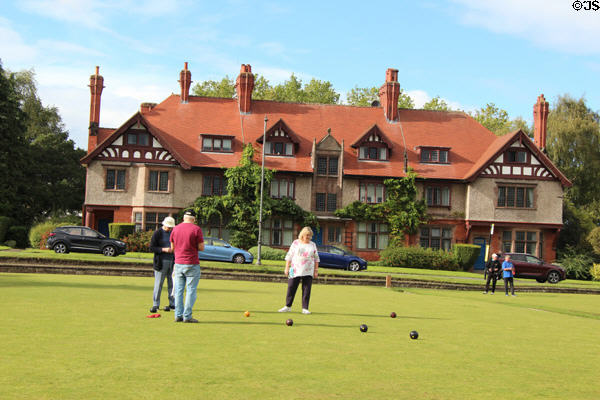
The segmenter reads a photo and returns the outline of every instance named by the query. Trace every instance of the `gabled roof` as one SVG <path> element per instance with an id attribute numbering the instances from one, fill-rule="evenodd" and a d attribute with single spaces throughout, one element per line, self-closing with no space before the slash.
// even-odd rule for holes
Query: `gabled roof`
<path id="1" fill-rule="evenodd" d="M 271 127 L 266 130 L 266 135 L 267 137 L 272 133 L 277 130 L 281 130 L 285 132 L 293 143 L 298 144 L 300 143 L 298 138 L 295 132 L 280 118 L 277 122 L 274 123 Z M 263 136 L 261 136 L 255 141 L 262 144 L 263 140 Z"/>
<path id="2" fill-rule="evenodd" d="M 541 163 L 552 172 L 557 179 L 559 179 L 562 185 L 568 187 L 573 185 L 568 179 L 552 162 L 535 144 L 521 129 L 497 138 L 479 158 L 466 176 L 466 180 L 471 181 L 475 180 L 481 173 L 484 169 L 492 163 L 512 145 L 515 141 L 519 141 L 536 156 Z"/>
<path id="3" fill-rule="evenodd" d="M 374 133 L 381 137 L 382 141 L 386 144 L 391 148 L 393 147 L 392 143 L 387 137 L 384 133 L 377 125 L 378 124 L 375 124 L 369 128 L 366 132 L 350 145 L 351 147 L 356 148 L 364 141 L 366 141 L 370 135 Z"/>
<path id="4" fill-rule="evenodd" d="M 177 161 L 185 169 L 190 169 L 191 167 L 172 147 L 164 132 L 148 123 L 140 112 L 137 112 L 127 121 L 120 127 L 105 138 L 96 148 L 81 159 L 81 163 L 86 164 L 92 160 L 106 148 L 111 145 L 114 141 L 126 132 L 132 125 L 139 123 L 145 126 L 149 132 Z"/>

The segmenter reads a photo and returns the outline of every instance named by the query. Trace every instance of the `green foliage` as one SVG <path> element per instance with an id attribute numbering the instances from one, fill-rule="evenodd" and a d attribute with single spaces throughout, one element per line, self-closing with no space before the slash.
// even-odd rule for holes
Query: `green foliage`
<path id="1" fill-rule="evenodd" d="M 3 243 L 5 239 L 6 235 L 7 232 L 11 223 L 11 218 L 4 216 L 0 216 L 0 243 Z"/>
<path id="2" fill-rule="evenodd" d="M 563 200 L 563 228 L 559 234 L 558 247 L 559 258 L 565 250 L 572 248 L 581 253 L 587 253 L 591 251 L 590 243 L 586 239 L 589 234 L 596 226 L 592 217 L 585 207 L 576 207 L 568 197 Z"/>
<path id="3" fill-rule="evenodd" d="M 600 255 L 600 227 L 595 227 L 587 236 L 587 240 L 588 242 L 592 247 L 594 251 L 597 255 Z"/>
<path id="4" fill-rule="evenodd" d="M 16 242 L 16 247 L 21 248 L 28 248 L 28 230 L 29 230 L 27 226 L 10 226 L 6 235 L 8 239 Z"/>
<path id="5" fill-rule="evenodd" d="M 201 225 L 217 218 L 221 223 L 227 221 L 227 227 L 231 232 L 229 240 L 233 246 L 247 249 L 258 243 L 258 226 L 260 206 L 260 196 L 261 166 L 254 161 L 254 149 L 250 143 L 244 149 L 238 166 L 225 170 L 225 176 L 227 180 L 227 194 L 220 196 L 202 196 L 196 199 L 191 208 L 195 210 L 198 216 L 198 221 Z M 314 227 L 318 227 L 316 216 L 304 210 L 290 199 L 272 199 L 269 194 L 270 183 L 273 176 L 273 171 L 265 167 L 264 176 L 263 213 L 263 221 L 274 215 L 287 217 L 298 223 Z"/>
<path id="6" fill-rule="evenodd" d="M 398 106 L 399 108 L 410 109 L 414 109 L 415 105 L 413 99 L 401 89 L 399 95 L 398 102 Z"/>
<path id="7" fill-rule="evenodd" d="M 16 246 L 17 242 L 14 240 L 6 240 L 8 241 L 4 242 L 4 245 L 9 247 L 12 248 L 16 248 Z"/>
<path id="8" fill-rule="evenodd" d="M 347 93 L 347 101 L 349 105 L 358 106 L 371 106 L 372 102 L 376 100 L 379 101 L 379 87 L 372 87 L 360 88 L 356 86 Z M 415 108 L 414 102 L 410 96 L 401 89 L 399 95 L 398 104 L 398 108 L 411 109 Z"/>
<path id="9" fill-rule="evenodd" d="M 444 99 L 442 99 L 438 96 L 437 96 L 433 98 L 428 102 L 423 105 L 423 109 L 428 110 L 446 111 L 450 111 L 451 109 Z"/>
<path id="10" fill-rule="evenodd" d="M 434 250 L 429 248 L 415 247 L 389 246 L 381 252 L 380 264 L 387 266 L 409 268 L 420 268 L 440 270 L 447 270 L 454 271 L 459 270 L 459 266 L 453 254 L 442 250 Z"/>
<path id="11" fill-rule="evenodd" d="M 285 102 L 312 103 L 325 104 L 338 104 L 340 96 L 335 90 L 330 82 L 326 81 L 321 81 L 313 78 L 308 83 L 303 85 L 302 80 L 292 74 L 289 79 L 280 84 L 275 85 L 271 85 L 268 80 L 257 74 L 255 77 L 255 84 L 252 97 L 257 100 L 271 100 Z M 193 95 L 199 96 L 232 98 L 235 94 L 235 81 L 227 76 L 220 81 L 209 80 L 198 83 L 192 88 Z"/>
<path id="12" fill-rule="evenodd" d="M 121 239 L 135 232 L 135 223 L 109 223 L 109 237 L 117 239 Z"/>
<path id="13" fill-rule="evenodd" d="M 410 170 L 405 177 L 401 178 L 388 179 L 384 181 L 386 188 L 386 201 L 382 203 L 372 205 L 356 201 L 343 208 L 336 210 L 335 215 L 342 218 L 351 218 L 356 221 L 384 221 L 389 224 L 390 240 L 392 244 L 401 242 L 405 235 L 415 233 L 420 225 L 427 220 L 426 211 L 427 208 L 423 200 L 417 200 L 417 188 L 415 182 L 417 174 Z"/>
<path id="14" fill-rule="evenodd" d="M 594 260 L 590 255 L 578 252 L 572 248 L 568 248 L 562 255 L 561 259 L 559 260 L 559 264 L 564 268 L 568 279 L 591 280 L 590 268 L 592 267 Z"/>
<path id="15" fill-rule="evenodd" d="M 123 242 L 127 243 L 127 252 L 150 252 L 149 246 L 153 231 L 140 231 L 138 232 L 134 232 L 123 238 Z"/>
<path id="16" fill-rule="evenodd" d="M 287 253 L 285 250 L 270 248 L 272 247 L 261 245 L 261 260 L 284 260 Z M 256 260 L 258 253 L 258 247 L 254 246 L 248 250 L 253 256 Z"/>
<path id="17" fill-rule="evenodd" d="M 46 249 L 46 242 L 49 235 L 53 230 L 60 226 L 71 225 L 66 222 L 60 222 L 56 220 L 50 220 L 33 225 L 29 232 L 29 243 L 32 248 L 39 249 Z"/>
<path id="18" fill-rule="evenodd" d="M 506 110 L 498 108 L 494 103 L 489 103 L 484 107 L 483 107 L 471 114 L 475 120 L 494 133 L 498 136 L 501 136 L 509 132 L 511 127 L 511 122 L 508 114 Z"/>
<path id="19" fill-rule="evenodd" d="M 467 271 L 472 268 L 480 253 L 481 247 L 477 245 L 469 244 L 455 244 L 453 248 L 453 253 L 456 259 L 457 263 L 461 266 L 463 270 Z"/>
<path id="20" fill-rule="evenodd" d="M 600 281 L 600 264 L 594 263 L 590 269 L 590 275 L 591 275 L 593 280 L 596 281 Z"/>

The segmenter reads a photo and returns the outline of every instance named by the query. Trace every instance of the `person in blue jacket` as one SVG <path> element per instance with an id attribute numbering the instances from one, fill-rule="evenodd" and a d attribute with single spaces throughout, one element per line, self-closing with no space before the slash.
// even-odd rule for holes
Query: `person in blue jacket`
<path id="1" fill-rule="evenodd" d="M 172 277 L 174 261 L 174 255 L 170 243 L 171 232 L 176 223 L 173 217 L 167 217 L 162 221 L 162 226 L 155 231 L 151 239 L 149 247 L 154 254 L 153 265 L 155 279 L 153 295 L 153 305 L 149 311 L 155 314 L 160 307 L 161 292 L 165 278 L 167 278 L 169 306 L 164 307 L 164 311 L 169 311 L 175 308 L 175 302 L 172 294 L 173 290 L 173 281 Z"/>
<path id="2" fill-rule="evenodd" d="M 503 277 L 505 288 L 505 295 L 508 296 L 508 287 L 510 283 L 512 297 L 513 296 L 516 296 L 514 290 L 514 285 L 513 278 L 515 274 L 515 269 L 514 265 L 511 261 L 510 255 L 506 255 L 505 260 L 502 264 Z"/>

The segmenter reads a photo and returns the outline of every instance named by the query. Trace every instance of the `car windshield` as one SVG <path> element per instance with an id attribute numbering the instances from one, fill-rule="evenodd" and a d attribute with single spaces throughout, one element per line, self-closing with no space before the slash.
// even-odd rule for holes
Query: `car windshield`
<path id="1" fill-rule="evenodd" d="M 340 249 L 336 247 L 331 246 L 329 252 L 333 254 L 340 255 L 345 255 L 345 254 L 344 250 Z"/>
<path id="2" fill-rule="evenodd" d="M 228 244 L 225 242 L 221 240 L 213 239 L 212 244 L 213 246 L 220 247 L 226 247 Z"/>

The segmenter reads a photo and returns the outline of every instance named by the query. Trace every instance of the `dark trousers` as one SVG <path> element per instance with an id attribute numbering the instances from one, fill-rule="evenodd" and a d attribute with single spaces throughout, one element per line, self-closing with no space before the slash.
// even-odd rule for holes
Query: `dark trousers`
<path id="1" fill-rule="evenodd" d="M 496 292 L 495 291 L 497 279 L 497 275 L 494 273 L 488 273 L 487 275 L 486 286 L 485 288 L 486 294 L 489 290 L 490 281 L 492 281 L 492 293 Z"/>
<path id="2" fill-rule="evenodd" d="M 302 281 L 302 309 L 309 309 L 309 304 L 312 284 L 313 278 L 312 276 L 301 276 L 288 279 L 288 287 L 286 299 L 286 306 L 291 307 L 293 303 L 298 286 Z"/>
<path id="3" fill-rule="evenodd" d="M 508 288 L 510 282 L 511 291 L 511 294 L 514 295 L 514 286 L 513 277 L 509 277 L 511 278 L 504 278 L 505 292 L 508 296 Z"/>

